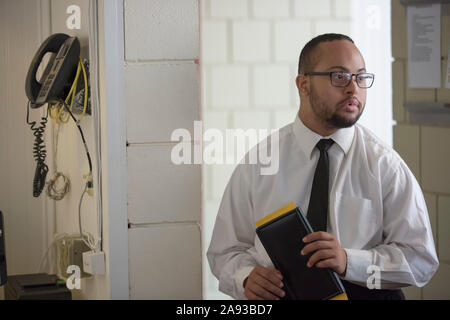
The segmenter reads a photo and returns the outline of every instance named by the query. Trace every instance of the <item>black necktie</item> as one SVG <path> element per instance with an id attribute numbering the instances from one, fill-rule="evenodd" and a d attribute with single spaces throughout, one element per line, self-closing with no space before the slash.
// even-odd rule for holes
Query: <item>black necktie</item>
<path id="1" fill-rule="evenodd" d="M 327 151 L 334 142 L 332 139 L 321 139 L 316 146 L 320 150 L 320 155 L 315 172 L 312 186 L 310 199 L 307 216 L 314 232 L 319 231 L 327 231 L 328 200 L 329 170 L 329 163 Z"/>

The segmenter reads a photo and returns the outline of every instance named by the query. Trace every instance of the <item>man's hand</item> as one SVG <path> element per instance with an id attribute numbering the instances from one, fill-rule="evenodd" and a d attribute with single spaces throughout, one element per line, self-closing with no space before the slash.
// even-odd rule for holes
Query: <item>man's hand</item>
<path id="1" fill-rule="evenodd" d="M 277 270 L 272 268 L 267 268 L 260 266 L 256 266 L 251 272 L 244 282 L 244 293 L 246 297 L 250 300 L 278 300 L 285 295 L 284 291 L 281 289 L 283 286 L 281 273 Z"/>
<path id="2" fill-rule="evenodd" d="M 336 272 L 340 276 L 345 276 L 347 264 L 347 256 L 345 250 L 340 245 L 335 236 L 329 233 L 319 231 L 321 232 L 315 232 L 308 235 L 302 239 L 305 243 L 308 243 L 301 252 L 302 255 L 306 255 L 312 252 L 314 252 L 308 261 L 307 266 L 310 267 L 315 266 L 319 268 L 329 268 Z"/>

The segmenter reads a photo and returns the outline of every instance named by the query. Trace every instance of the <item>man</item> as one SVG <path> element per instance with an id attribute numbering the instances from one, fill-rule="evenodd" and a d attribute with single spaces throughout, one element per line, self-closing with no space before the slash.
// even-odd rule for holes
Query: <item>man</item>
<path id="1" fill-rule="evenodd" d="M 237 166 L 224 192 L 207 255 L 212 271 L 219 280 L 219 290 L 238 299 L 279 299 L 284 296 L 282 274 L 276 270 L 255 233 L 255 222 L 292 201 L 307 215 L 315 231 L 302 240 L 307 244 L 299 254 L 310 255 L 308 267 L 331 268 L 342 280 L 350 299 L 405 299 L 399 288 L 411 285 L 424 286 L 439 267 L 426 206 L 420 187 L 408 167 L 395 151 L 383 143 L 368 130 L 356 123 L 364 110 L 367 92 L 374 80 L 374 75 L 367 73 L 363 57 L 349 37 L 337 34 L 324 34 L 313 39 L 303 48 L 299 61 L 299 73 L 296 80 L 301 102 L 295 121 L 279 130 L 279 170 L 275 175 L 259 175 L 259 164 L 253 165 L 241 164 Z M 368 290 L 367 281 L 372 274 L 372 270 L 379 270 L 381 289 Z"/>

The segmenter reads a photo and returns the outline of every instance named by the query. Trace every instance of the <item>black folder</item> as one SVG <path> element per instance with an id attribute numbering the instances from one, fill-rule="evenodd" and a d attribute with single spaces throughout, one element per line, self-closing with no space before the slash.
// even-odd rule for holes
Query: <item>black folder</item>
<path id="1" fill-rule="evenodd" d="M 256 232 L 262 244 L 267 252 L 275 267 L 280 271 L 283 276 L 284 290 L 286 294 L 283 299 L 290 300 L 347 300 L 347 296 L 340 280 L 336 273 L 330 269 L 313 267 L 309 268 L 306 265 L 310 257 L 313 253 L 303 256 L 300 252 L 306 244 L 302 240 L 302 238 L 313 231 L 306 218 L 293 202 L 276 211 L 255 223 L 257 227 Z"/>

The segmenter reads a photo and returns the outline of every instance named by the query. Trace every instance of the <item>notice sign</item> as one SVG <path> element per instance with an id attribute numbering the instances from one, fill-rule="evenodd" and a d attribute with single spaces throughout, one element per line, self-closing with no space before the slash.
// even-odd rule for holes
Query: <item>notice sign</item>
<path id="1" fill-rule="evenodd" d="M 431 4 L 433 5 L 411 6 L 407 6 L 408 55 L 408 86 L 411 88 L 441 88 L 441 65 L 440 56 L 441 52 L 440 45 L 440 30 L 441 4 Z"/>

